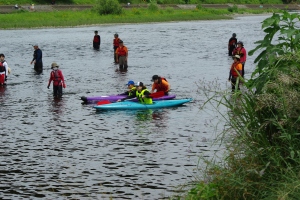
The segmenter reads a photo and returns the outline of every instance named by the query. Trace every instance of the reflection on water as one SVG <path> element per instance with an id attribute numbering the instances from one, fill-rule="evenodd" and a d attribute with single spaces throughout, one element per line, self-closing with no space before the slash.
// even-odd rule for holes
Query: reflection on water
<path id="1" fill-rule="evenodd" d="M 0 182 L 1 198 L 6 199 L 68 199 L 166 199 L 175 193 L 175 187 L 193 179 L 196 175 L 199 154 L 209 157 L 223 149 L 218 145 L 212 146 L 217 133 L 225 127 L 220 115 L 212 108 L 200 113 L 199 108 L 206 101 L 206 97 L 197 95 L 195 83 L 204 78 L 211 81 L 216 80 L 222 89 L 230 89 L 227 84 L 228 70 L 233 60 L 227 56 L 227 41 L 234 31 L 237 35 L 237 39 L 243 41 L 247 50 L 255 48 L 253 42 L 263 37 L 260 30 L 260 23 L 265 16 L 238 18 L 234 20 L 179 22 L 156 24 L 101 25 L 101 36 L 102 42 L 100 51 L 94 51 L 90 41 L 94 31 L 100 27 L 89 27 L 54 29 L 12 30 L 1 31 L 1 37 L 6 39 L 0 45 L 0 52 L 4 53 L 12 71 L 8 78 L 8 86 L 0 88 L 1 119 L 0 168 Z M 139 111 L 116 111 L 96 112 L 92 105 L 81 105 L 80 96 L 95 96 L 121 93 L 125 91 L 127 80 L 142 81 L 150 88 L 151 78 L 155 73 L 167 78 L 171 85 L 172 91 L 179 98 L 194 98 L 193 102 L 174 108 Z M 67 85 L 62 99 L 53 99 L 52 90 L 47 88 L 51 62 L 57 62 L 64 73 Z M 127 72 L 116 72 L 118 65 L 114 64 L 112 41 L 116 31 L 128 47 L 130 64 Z M 43 52 L 44 74 L 35 75 L 31 61 L 33 43 L 38 43 Z M 249 57 L 246 66 L 246 77 L 250 75 L 253 65 L 253 57 Z"/>

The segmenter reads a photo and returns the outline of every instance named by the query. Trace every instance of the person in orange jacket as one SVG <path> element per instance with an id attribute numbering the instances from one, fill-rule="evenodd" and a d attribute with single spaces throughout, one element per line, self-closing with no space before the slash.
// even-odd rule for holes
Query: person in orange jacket
<path id="1" fill-rule="evenodd" d="M 116 61 L 119 62 L 119 69 L 122 71 L 127 71 L 128 65 L 127 66 L 128 56 L 128 51 L 127 47 L 123 45 L 123 41 L 121 39 L 119 42 L 119 46 L 116 50 Z"/>
<path id="2" fill-rule="evenodd" d="M 236 56 L 233 56 L 234 61 L 231 66 L 229 76 L 228 81 L 230 81 L 232 86 L 232 92 L 234 92 L 236 88 L 236 84 L 238 77 L 242 77 L 242 64 L 240 62 L 240 56 L 238 55 L 234 55 Z M 238 90 L 240 90 L 239 85 L 238 86 Z"/>
<path id="3" fill-rule="evenodd" d="M 165 95 L 168 95 L 168 93 L 170 90 L 170 85 L 165 78 L 161 77 L 157 75 L 153 75 L 151 81 L 153 81 L 151 93 L 156 92 L 158 92 L 163 91 Z"/>
<path id="4" fill-rule="evenodd" d="M 59 68 L 58 64 L 54 62 L 51 66 L 52 71 L 51 71 L 49 80 L 47 88 L 49 89 L 50 87 L 51 82 L 53 81 L 53 96 L 58 98 L 62 97 L 62 90 L 63 86 L 65 88 L 66 86 L 63 74 L 61 70 L 57 68 Z"/>

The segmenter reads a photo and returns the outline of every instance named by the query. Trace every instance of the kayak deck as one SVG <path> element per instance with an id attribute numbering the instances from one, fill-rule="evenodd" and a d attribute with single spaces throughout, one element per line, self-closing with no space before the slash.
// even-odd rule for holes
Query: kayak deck
<path id="1" fill-rule="evenodd" d="M 143 104 L 136 102 L 129 101 L 119 102 L 101 105 L 94 106 L 95 109 L 98 110 L 138 110 L 155 109 L 171 107 L 179 106 L 183 104 L 191 101 L 192 99 L 188 98 L 190 99 L 184 99 L 170 100 L 154 101 L 153 104 Z"/>

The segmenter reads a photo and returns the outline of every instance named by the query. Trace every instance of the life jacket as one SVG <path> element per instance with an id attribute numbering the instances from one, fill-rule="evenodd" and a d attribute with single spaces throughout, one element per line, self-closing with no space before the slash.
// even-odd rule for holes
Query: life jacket
<path id="1" fill-rule="evenodd" d="M 235 38 L 231 38 L 229 42 L 230 47 L 231 46 L 235 46 L 237 42 L 237 39 Z"/>
<path id="2" fill-rule="evenodd" d="M 2 72 L 6 72 L 5 66 L 2 64 L 6 61 L 2 61 L 1 63 L 0 61 L 0 74 Z"/>
<path id="3" fill-rule="evenodd" d="M 113 41 L 113 45 L 116 47 L 119 47 L 119 43 L 120 39 L 119 38 L 115 38 Z"/>
<path id="4" fill-rule="evenodd" d="M 100 42 L 100 38 L 99 35 L 95 35 L 94 37 L 94 41 L 92 42 L 99 43 Z"/>
<path id="5" fill-rule="evenodd" d="M 132 96 L 133 92 L 136 92 L 136 87 L 132 87 L 129 92 L 128 95 L 128 96 Z"/>
<path id="6" fill-rule="evenodd" d="M 242 48 L 236 48 L 234 52 L 234 55 L 240 55 L 238 56 L 242 57 L 245 55 L 242 53 L 242 49 L 245 47 L 240 47 Z"/>
<path id="7" fill-rule="evenodd" d="M 53 70 L 51 73 L 51 77 L 53 81 L 53 83 L 56 87 L 58 85 L 62 85 L 62 81 L 61 72 L 58 68 L 57 70 Z"/>
<path id="8" fill-rule="evenodd" d="M 122 47 L 118 47 L 118 55 L 121 56 L 126 56 L 126 52 L 124 46 Z"/>
<path id="9" fill-rule="evenodd" d="M 146 89 L 142 90 L 140 93 L 137 89 L 136 93 L 136 96 L 140 103 L 145 104 L 153 104 L 152 99 L 153 98 L 142 98 L 142 96 L 143 96 L 145 91 L 149 91 Z"/>
<path id="10" fill-rule="evenodd" d="M 161 77 L 160 76 L 161 79 L 159 83 L 156 83 L 155 88 L 157 91 L 157 92 L 162 91 L 167 92 L 168 88 L 168 86 L 167 86 L 163 84 L 162 85 L 162 80 L 167 81 L 165 82 L 169 82 L 165 79 L 167 78 Z"/>
<path id="11" fill-rule="evenodd" d="M 242 63 L 238 62 L 234 62 L 231 67 L 230 72 L 231 70 L 231 75 L 234 77 L 238 77 L 240 75 L 237 69 L 236 68 L 237 65 Z"/>

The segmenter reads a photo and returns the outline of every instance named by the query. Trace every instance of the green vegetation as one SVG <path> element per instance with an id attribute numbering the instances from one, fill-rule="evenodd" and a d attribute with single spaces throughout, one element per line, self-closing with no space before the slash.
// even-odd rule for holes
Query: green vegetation
<path id="1" fill-rule="evenodd" d="M 114 5 L 115 0 L 102 0 L 109 3 L 104 6 L 96 5 L 93 9 L 81 11 L 63 11 L 41 12 L 30 12 L 25 10 L 15 11 L 14 13 L 4 14 L 0 15 L 1 29 L 22 28 L 51 27 L 69 27 L 81 25 L 103 24 L 114 23 L 140 23 L 155 22 L 178 21 L 203 20 L 230 19 L 231 12 L 226 9 L 207 9 L 207 8 L 187 10 L 167 8 L 165 9 L 159 9 L 156 4 L 152 3 L 148 8 L 120 9 L 121 14 L 109 14 L 101 15 L 98 13 L 108 13 Z M 257 12 L 257 10 L 239 9 L 235 13 L 246 13 Z M 271 10 L 258 10 L 260 13 L 271 12 Z"/>
<path id="2" fill-rule="evenodd" d="M 158 5 L 159 4 L 199 4 L 197 3 L 206 4 L 229 4 L 227 3 L 236 4 L 277 4 L 296 3 L 300 3 L 300 0 L 157 0 Z M 50 4 L 52 0 L 1 0 L 0 5 L 9 5 L 20 4 L 18 5 L 32 4 L 32 3 L 37 5 L 40 4 Z M 97 0 L 56 0 L 56 4 L 74 4 L 78 5 L 91 4 L 95 4 Z M 130 2 L 131 4 L 148 3 L 153 2 L 150 0 L 119 0 L 120 3 L 125 3 Z"/>
<path id="3" fill-rule="evenodd" d="M 212 103 L 214 99 L 219 106 L 226 106 L 229 111 L 225 118 L 229 127 L 221 136 L 223 144 L 227 146 L 227 155 L 221 163 L 204 161 L 208 163 L 203 179 L 198 181 L 188 193 L 184 199 L 280 199 L 284 200 L 291 199 L 299 199 L 300 193 L 300 115 L 300 42 L 300 31 L 299 27 L 300 15 L 284 12 L 280 14 L 275 14 L 271 17 L 263 21 L 262 28 L 266 35 L 264 39 L 256 42 L 258 46 L 249 52 L 249 56 L 257 51 L 261 51 L 256 60 L 257 66 L 250 80 L 244 83 L 245 92 L 238 91 L 231 95 L 225 94 L 221 99 L 216 96 L 212 97 L 208 102 Z"/>

